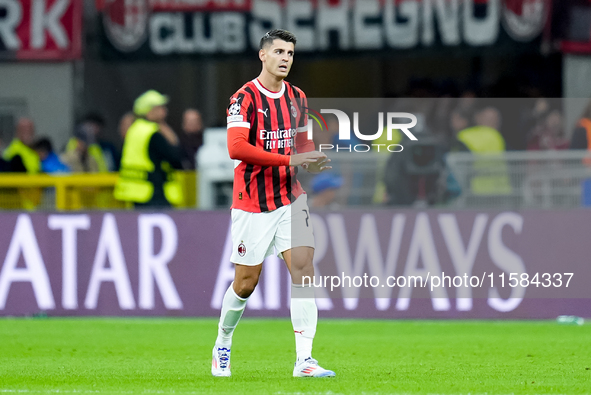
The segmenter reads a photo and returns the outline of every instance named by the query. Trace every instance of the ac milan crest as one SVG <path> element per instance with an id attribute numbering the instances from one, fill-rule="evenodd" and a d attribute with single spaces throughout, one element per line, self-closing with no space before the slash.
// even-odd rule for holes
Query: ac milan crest
<path id="1" fill-rule="evenodd" d="M 238 253 L 242 258 L 246 253 L 246 247 L 243 242 L 241 242 L 238 247 Z"/>
<path id="2" fill-rule="evenodd" d="M 291 114 L 293 118 L 296 118 L 297 116 L 297 111 L 296 107 L 292 104 L 291 105 Z"/>
<path id="3" fill-rule="evenodd" d="M 507 33 L 514 39 L 518 41 L 530 41 L 539 35 L 543 29 L 546 22 L 549 8 L 547 0 L 504 0 L 502 8 L 502 23 Z"/>
<path id="4" fill-rule="evenodd" d="M 123 52 L 130 52 L 139 48 L 146 41 L 149 15 L 149 5 L 147 0 L 106 0 L 103 12 L 103 24 L 105 28 L 106 34 L 114 47 Z"/>

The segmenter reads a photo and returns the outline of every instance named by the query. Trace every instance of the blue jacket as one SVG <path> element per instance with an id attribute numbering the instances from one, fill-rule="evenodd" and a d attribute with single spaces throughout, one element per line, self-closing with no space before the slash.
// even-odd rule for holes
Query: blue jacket
<path id="1" fill-rule="evenodd" d="M 69 168 L 59 160 L 58 156 L 52 151 L 41 164 L 42 166 L 42 172 L 49 173 L 70 172 Z"/>

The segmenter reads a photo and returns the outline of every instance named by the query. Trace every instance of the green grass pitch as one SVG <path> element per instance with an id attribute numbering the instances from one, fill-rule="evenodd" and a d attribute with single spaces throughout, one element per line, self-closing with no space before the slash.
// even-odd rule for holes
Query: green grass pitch
<path id="1" fill-rule="evenodd" d="M 591 394 L 591 326 L 562 326 L 550 321 L 440 321 L 320 320 L 313 354 L 324 367 L 335 370 L 337 378 L 312 379 L 291 377 L 295 357 L 293 333 L 289 319 L 243 319 L 234 336 L 231 378 L 213 378 L 210 374 L 211 351 L 216 333 L 216 319 L 68 319 L 51 318 L 47 319 L 0 319 L 0 393 L 134 393 L 279 394 L 572 394 Z"/>

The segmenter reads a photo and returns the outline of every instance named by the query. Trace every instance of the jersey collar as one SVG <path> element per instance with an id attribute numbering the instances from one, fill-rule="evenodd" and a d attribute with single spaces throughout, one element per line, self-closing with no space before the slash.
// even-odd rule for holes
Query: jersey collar
<path id="1" fill-rule="evenodd" d="M 269 90 L 262 86 L 262 84 L 255 78 L 253 82 L 260 92 L 264 94 L 266 96 L 273 99 L 277 99 L 283 96 L 285 89 L 285 83 L 283 80 L 282 83 L 281 90 L 278 92 L 273 92 Z"/>

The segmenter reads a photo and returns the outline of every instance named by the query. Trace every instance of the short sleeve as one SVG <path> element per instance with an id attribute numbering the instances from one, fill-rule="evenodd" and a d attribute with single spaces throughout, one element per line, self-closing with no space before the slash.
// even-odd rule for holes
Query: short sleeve
<path id="1" fill-rule="evenodd" d="M 302 90 L 296 88 L 300 96 L 298 99 L 300 110 L 298 114 L 297 125 L 297 132 L 307 132 L 308 117 L 308 113 L 307 106 L 308 108 L 307 98 L 305 94 Z"/>
<path id="2" fill-rule="evenodd" d="M 253 115 L 253 106 L 251 96 L 244 91 L 240 91 L 231 97 L 227 112 L 227 127 L 241 127 L 250 128 Z"/>

